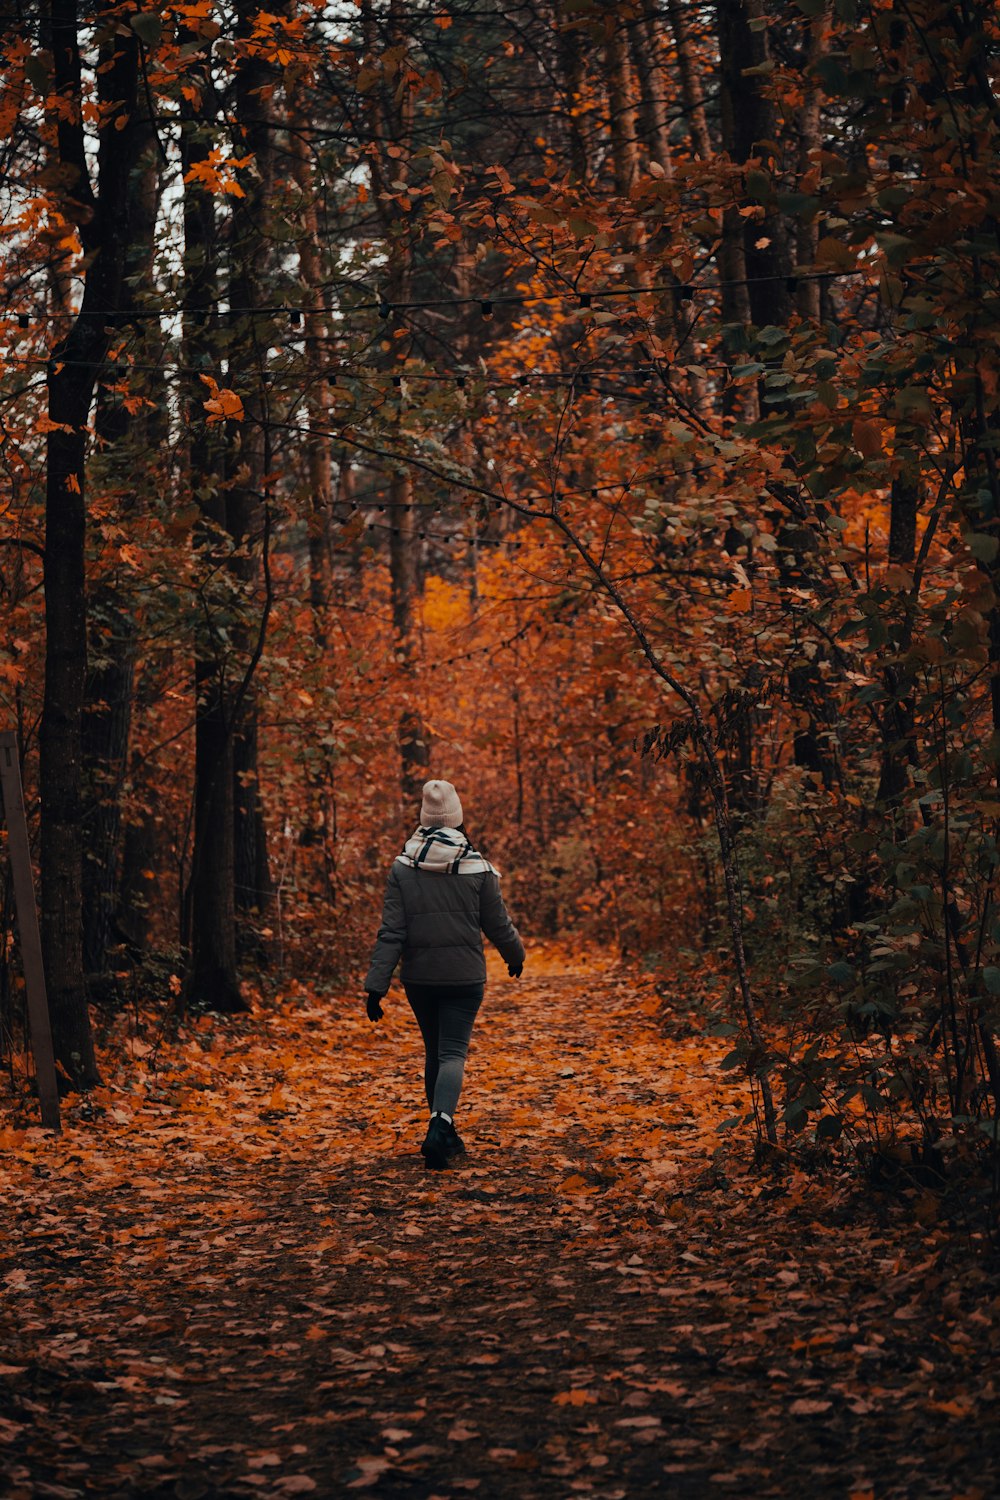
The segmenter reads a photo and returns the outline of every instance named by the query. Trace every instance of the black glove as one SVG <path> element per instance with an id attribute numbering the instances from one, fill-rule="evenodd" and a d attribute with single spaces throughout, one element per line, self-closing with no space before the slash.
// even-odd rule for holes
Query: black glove
<path id="1" fill-rule="evenodd" d="M 508 964 L 508 975 L 513 978 L 518 978 L 521 976 L 523 969 L 523 959 L 521 962 Z"/>
<path id="2" fill-rule="evenodd" d="M 367 1014 L 370 1021 L 375 1022 L 379 1021 L 383 1016 L 383 1010 L 380 1002 L 382 998 L 377 992 L 369 991 L 367 994 Z"/>

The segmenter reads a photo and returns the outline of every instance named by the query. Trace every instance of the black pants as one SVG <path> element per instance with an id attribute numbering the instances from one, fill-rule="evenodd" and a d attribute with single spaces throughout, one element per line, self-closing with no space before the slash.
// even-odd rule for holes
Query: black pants
<path id="1" fill-rule="evenodd" d="M 484 995 L 484 983 L 460 985 L 405 984 L 404 988 L 420 1029 L 425 1051 L 425 1088 L 428 1105 L 432 1110 L 454 1115 L 462 1087 L 465 1064 L 474 1023 Z"/>

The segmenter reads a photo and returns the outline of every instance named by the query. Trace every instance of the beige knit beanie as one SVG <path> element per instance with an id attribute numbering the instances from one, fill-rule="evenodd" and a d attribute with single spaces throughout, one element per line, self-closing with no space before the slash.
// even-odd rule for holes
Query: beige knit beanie
<path id="1" fill-rule="evenodd" d="M 420 826 L 428 828 L 459 827 L 463 821 L 463 809 L 457 793 L 453 785 L 445 780 L 429 780 L 423 786 L 422 801 L 420 813 Z"/>

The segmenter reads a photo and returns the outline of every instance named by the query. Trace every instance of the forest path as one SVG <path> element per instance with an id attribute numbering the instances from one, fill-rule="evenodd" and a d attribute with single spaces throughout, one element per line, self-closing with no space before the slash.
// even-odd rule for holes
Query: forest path
<path id="1" fill-rule="evenodd" d="M 880 1226 L 857 1201 L 798 1173 L 771 1180 L 723 1164 L 716 1125 L 743 1107 L 744 1085 L 716 1066 L 727 1045 L 657 1019 L 651 996 L 618 973 L 534 952 L 519 984 L 496 968 L 476 1036 L 459 1120 L 470 1154 L 453 1172 L 430 1174 L 417 1153 L 424 1123 L 416 1029 L 394 990 L 384 1023 L 372 1029 L 358 997 L 332 1005 L 295 995 L 243 1022 L 200 1021 L 154 1064 L 150 1039 L 132 1044 L 136 1055 L 55 1142 L 37 1130 L 0 1132 L 0 1200 L 8 1230 L 0 1247 L 0 1492 L 12 1500 L 93 1495 L 198 1498 L 366 1493 L 383 1498 L 682 1496 L 986 1497 L 996 1493 L 998 1431 L 988 1414 L 997 1349 L 996 1287 L 974 1266 L 952 1282 L 944 1233 L 885 1211 Z"/>

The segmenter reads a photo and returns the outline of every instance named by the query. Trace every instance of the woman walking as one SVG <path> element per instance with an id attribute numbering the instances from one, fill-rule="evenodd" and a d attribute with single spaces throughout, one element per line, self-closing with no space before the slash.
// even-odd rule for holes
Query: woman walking
<path id="1" fill-rule="evenodd" d="M 401 980 L 420 1029 L 425 1051 L 425 1089 L 431 1117 L 421 1151 L 429 1168 L 441 1169 L 464 1148 L 454 1122 L 473 1025 L 484 995 L 486 972 L 482 933 L 497 947 L 513 978 L 521 975 L 525 954 L 523 943 L 507 912 L 499 888 L 499 872 L 473 848 L 466 835 L 461 802 L 451 782 L 432 779 L 424 784 L 419 826 L 389 870 L 381 922 L 366 983 L 368 1016 L 374 1023 L 384 1015 L 381 1005 L 397 963 L 402 956 Z"/>

